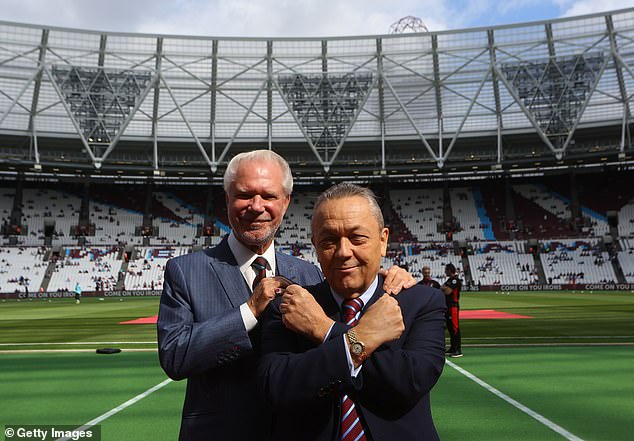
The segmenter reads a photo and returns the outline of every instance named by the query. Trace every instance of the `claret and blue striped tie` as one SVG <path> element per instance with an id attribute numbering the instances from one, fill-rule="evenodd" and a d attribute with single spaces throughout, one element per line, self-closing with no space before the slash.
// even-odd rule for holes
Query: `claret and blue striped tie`
<path id="1" fill-rule="evenodd" d="M 366 441 L 364 430 L 360 419 L 355 408 L 355 405 L 352 399 L 345 394 L 342 399 L 341 441 Z M 358 315 L 363 307 L 363 301 L 359 298 L 345 300 L 342 305 L 342 320 L 346 325 L 355 326 L 358 322 Z"/>

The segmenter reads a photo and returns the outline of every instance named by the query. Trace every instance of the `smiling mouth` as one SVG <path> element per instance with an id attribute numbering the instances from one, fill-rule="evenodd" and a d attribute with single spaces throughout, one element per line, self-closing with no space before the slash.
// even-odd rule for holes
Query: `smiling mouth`
<path id="1" fill-rule="evenodd" d="M 343 272 L 347 272 L 353 270 L 357 268 L 357 266 L 352 266 L 354 267 L 337 268 L 337 271 Z"/>

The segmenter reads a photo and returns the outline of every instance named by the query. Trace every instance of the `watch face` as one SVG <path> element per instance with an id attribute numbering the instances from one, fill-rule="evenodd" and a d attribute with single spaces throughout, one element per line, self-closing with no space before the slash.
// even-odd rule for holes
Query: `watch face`
<path id="1" fill-rule="evenodd" d="M 354 343 L 350 346 L 351 352 L 355 355 L 360 355 L 363 353 L 364 349 L 363 345 L 360 343 Z"/>

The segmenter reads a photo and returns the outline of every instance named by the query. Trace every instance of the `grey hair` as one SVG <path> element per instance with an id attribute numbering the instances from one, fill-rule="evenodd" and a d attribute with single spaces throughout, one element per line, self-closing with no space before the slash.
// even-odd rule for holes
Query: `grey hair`
<path id="1" fill-rule="evenodd" d="M 340 199 L 350 197 L 361 197 L 367 200 L 372 214 L 377 221 L 380 231 L 385 227 L 384 218 L 375 194 L 372 190 L 355 184 L 343 182 L 332 186 L 320 194 L 315 203 L 314 212 L 316 212 L 320 205 L 326 201 Z"/>
<path id="2" fill-rule="evenodd" d="M 238 168 L 242 162 L 261 161 L 269 161 L 277 163 L 282 171 L 283 176 L 282 183 L 284 191 L 287 196 L 291 194 L 293 187 L 293 179 L 290 167 L 287 161 L 281 156 L 271 150 L 266 150 L 262 149 L 239 153 L 233 157 L 228 164 L 223 177 L 223 184 L 224 190 L 228 193 L 230 185 L 235 181 Z"/>

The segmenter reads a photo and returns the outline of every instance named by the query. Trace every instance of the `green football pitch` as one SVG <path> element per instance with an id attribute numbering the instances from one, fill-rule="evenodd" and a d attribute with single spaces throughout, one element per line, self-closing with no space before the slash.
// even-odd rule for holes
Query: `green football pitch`
<path id="1" fill-rule="evenodd" d="M 465 357 L 449 360 L 438 384 L 431 394 L 435 422 L 442 440 L 632 440 L 631 424 L 634 419 L 634 293 L 501 293 L 464 293 L 461 305 L 464 310 L 493 310 L 533 317 L 513 320 L 487 319 L 461 321 Z M 156 315 L 158 298 L 84 299 L 78 306 L 71 299 L 0 302 L 0 425 L 100 425 L 103 440 L 173 440 L 177 438 L 185 383 L 168 381 L 157 363 L 155 325 L 122 325 L 118 322 Z M 98 347 L 116 347 L 124 349 L 120 354 L 102 355 L 94 353 Z"/>

